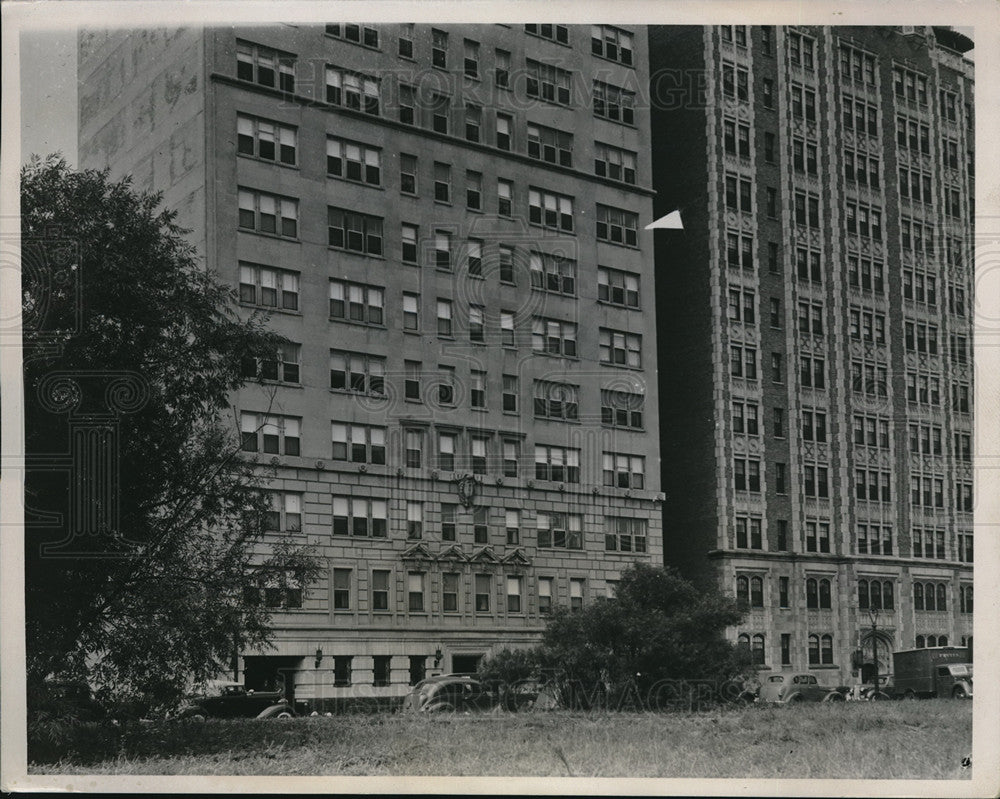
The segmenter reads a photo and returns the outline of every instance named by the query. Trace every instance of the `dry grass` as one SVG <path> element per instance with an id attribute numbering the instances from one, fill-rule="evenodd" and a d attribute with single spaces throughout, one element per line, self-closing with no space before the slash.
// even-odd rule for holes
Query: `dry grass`
<path id="1" fill-rule="evenodd" d="M 972 704 L 963 701 L 929 700 L 920 702 L 854 703 L 732 709 L 701 713 L 542 713 L 440 716 L 391 715 L 323 717 L 285 721 L 211 721 L 179 731 L 168 724 L 151 725 L 142 738 L 125 747 L 130 754 L 86 766 L 69 762 L 33 767 L 32 773 L 170 775 L 351 775 L 653 777 L 948 779 L 971 778 L 971 769 L 961 769 L 961 758 L 971 752 Z"/>

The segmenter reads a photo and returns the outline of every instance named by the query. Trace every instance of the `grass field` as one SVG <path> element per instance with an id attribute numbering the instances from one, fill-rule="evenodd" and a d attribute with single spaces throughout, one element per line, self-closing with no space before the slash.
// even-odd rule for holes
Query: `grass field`
<path id="1" fill-rule="evenodd" d="M 29 772 L 54 774 L 215 775 L 351 775 L 649 777 L 960 779 L 971 777 L 971 770 L 960 767 L 962 758 L 971 753 L 972 702 L 929 700 L 916 702 L 848 703 L 745 708 L 698 713 L 583 713 L 563 712 L 483 715 L 364 715 L 263 721 L 159 722 L 127 733 L 119 739 L 120 755 L 86 765 L 65 759 L 56 764 L 36 764 Z"/>

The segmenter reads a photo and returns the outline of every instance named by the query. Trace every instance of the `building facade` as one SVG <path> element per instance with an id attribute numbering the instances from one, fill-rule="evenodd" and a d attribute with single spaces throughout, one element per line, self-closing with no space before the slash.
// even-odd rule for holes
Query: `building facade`
<path id="1" fill-rule="evenodd" d="M 111 167 L 114 175 L 132 174 L 138 187 L 161 190 L 211 268 L 237 289 L 244 308 L 271 312 L 271 326 L 291 342 L 269 361 L 243 364 L 249 384 L 233 398 L 234 425 L 249 456 L 274 469 L 272 525 L 295 539 L 314 546 L 328 564 L 319 583 L 300 587 L 279 575 L 262 587 L 261 599 L 275 609 L 275 650 L 240 653 L 239 670 L 248 687 L 268 687 L 283 668 L 294 673 L 297 697 L 398 695 L 427 673 L 474 670 L 478 658 L 495 646 L 534 643 L 554 605 L 579 607 L 611 592 L 622 569 L 634 561 L 660 563 L 662 551 L 652 240 L 642 229 L 652 218 L 649 111 L 634 99 L 648 80 L 646 33 L 605 26 L 518 25 L 334 25 L 84 32 L 80 39 L 80 166 Z"/>
<path id="2" fill-rule="evenodd" d="M 666 561 L 735 594 L 749 609 L 744 624 L 730 632 L 763 670 L 815 670 L 822 683 L 852 682 L 891 671 L 890 651 L 968 642 L 972 633 L 972 230 L 974 211 L 973 73 L 969 39 L 947 28 L 713 26 L 650 28 L 653 161 L 657 216 L 679 208 L 685 230 L 665 233 L 656 251 Z"/>

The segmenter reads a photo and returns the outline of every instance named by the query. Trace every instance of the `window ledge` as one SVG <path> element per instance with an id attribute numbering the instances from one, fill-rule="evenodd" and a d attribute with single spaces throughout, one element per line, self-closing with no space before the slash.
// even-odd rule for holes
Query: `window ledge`
<path id="1" fill-rule="evenodd" d="M 237 152 L 238 157 L 251 161 L 282 167 L 282 168 L 300 171 L 300 166 L 297 164 L 290 164 L 275 160 L 268 159 L 244 153 Z"/>
<path id="2" fill-rule="evenodd" d="M 303 313 L 298 310 L 285 309 L 273 306 L 258 305 L 250 303 L 240 302 L 239 304 L 241 308 L 264 311 L 270 314 L 272 313 L 276 313 L 284 315 L 302 317 Z"/>
<path id="3" fill-rule="evenodd" d="M 278 234 L 261 231 L 238 226 L 237 228 L 238 232 L 293 243 L 302 244 L 301 240 L 297 237 L 289 237 Z"/>

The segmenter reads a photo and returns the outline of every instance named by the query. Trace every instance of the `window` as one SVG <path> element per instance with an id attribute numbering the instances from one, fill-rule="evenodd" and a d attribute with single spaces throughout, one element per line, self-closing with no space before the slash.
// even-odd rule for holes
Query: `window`
<path id="1" fill-rule="evenodd" d="M 605 517 L 605 547 L 606 551 L 646 553 L 647 549 L 648 523 L 646 519 L 614 517 Z"/>
<path id="2" fill-rule="evenodd" d="M 417 157 L 412 155 L 400 153 L 400 189 L 401 193 L 412 195 L 416 195 L 418 187 L 417 178 Z"/>
<path id="3" fill-rule="evenodd" d="M 807 552 L 821 552 L 826 553 L 830 552 L 829 523 L 825 522 L 807 521 L 805 524 L 805 547 Z"/>
<path id="4" fill-rule="evenodd" d="M 894 67 L 893 72 L 894 93 L 899 98 L 922 105 L 927 105 L 927 84 L 926 77 L 919 73 L 899 67 Z"/>
<path id="5" fill-rule="evenodd" d="M 828 467 L 811 464 L 807 464 L 803 466 L 803 489 L 806 497 L 828 498 L 829 494 L 828 475 Z"/>
<path id="6" fill-rule="evenodd" d="M 380 114 L 380 88 L 379 81 L 373 77 L 334 67 L 327 66 L 326 71 L 326 99 L 328 103 L 376 116 Z"/>
<path id="7" fill-rule="evenodd" d="M 403 301 L 402 305 L 403 317 L 403 329 L 406 331 L 415 331 L 419 330 L 419 307 L 420 299 L 419 294 L 404 293 L 402 297 Z"/>
<path id="8" fill-rule="evenodd" d="M 973 614 L 973 585 L 964 585 L 959 588 L 960 608 L 960 613 L 967 614 Z"/>
<path id="9" fill-rule="evenodd" d="M 534 316 L 532 328 L 532 345 L 533 351 L 574 358 L 577 356 L 577 327 L 576 323 L 543 318 Z"/>
<path id="10" fill-rule="evenodd" d="M 911 529 L 911 545 L 912 556 L 918 558 L 922 557 L 930 559 L 947 559 L 945 540 L 945 531 L 941 529 L 935 529 L 915 527 Z"/>
<path id="11" fill-rule="evenodd" d="M 585 580 L 581 578 L 570 578 L 570 608 L 571 612 L 577 612 L 583 609 L 584 591 Z"/>
<path id="12" fill-rule="evenodd" d="M 240 299 L 242 303 L 295 311 L 299 306 L 299 273 L 240 261 Z"/>
<path id="13" fill-rule="evenodd" d="M 262 86 L 279 89 L 284 92 L 293 93 L 295 88 L 294 81 L 295 55 L 264 47 L 242 40 L 237 40 L 237 79 L 255 83 Z"/>
<path id="14" fill-rule="evenodd" d="M 783 576 L 779 578 L 779 607 L 784 608 L 789 608 L 789 577 Z"/>
<path id="15" fill-rule="evenodd" d="M 379 326 L 384 325 L 384 288 L 335 280 L 331 280 L 329 286 L 330 318 L 334 319 Z"/>
<path id="16" fill-rule="evenodd" d="M 296 456 L 300 454 L 300 432 L 301 418 L 295 417 L 243 412 L 241 418 L 242 450 L 249 452 L 260 452 L 266 454 Z"/>
<path id="17" fill-rule="evenodd" d="M 736 597 L 738 602 L 746 608 L 764 608 L 763 591 L 763 579 L 759 576 L 751 576 L 739 574 L 736 579 Z"/>
<path id="18" fill-rule="evenodd" d="M 298 609 L 302 607 L 302 597 L 303 589 L 293 574 L 282 570 L 274 569 L 267 569 L 261 574 L 263 591 L 264 607 L 271 608 Z M 259 601 L 259 593 L 253 600 Z"/>
<path id="19" fill-rule="evenodd" d="M 505 114 L 497 113 L 496 118 L 496 145 L 498 149 L 509 151 L 512 149 L 512 117 Z"/>
<path id="20" fill-rule="evenodd" d="M 509 576 L 506 578 L 507 592 L 507 611 L 510 613 L 522 613 L 523 577 L 517 576 Z"/>
<path id="21" fill-rule="evenodd" d="M 780 353 L 771 353 L 771 376 L 772 382 L 778 384 L 782 383 L 782 357 Z M 735 364 L 731 364 L 731 370 L 735 368 Z"/>
<path id="22" fill-rule="evenodd" d="M 758 414 L 758 403 L 740 400 L 734 400 L 732 403 L 732 419 L 733 431 L 737 433 L 746 433 L 751 435 L 755 435 L 759 434 Z"/>
<path id="23" fill-rule="evenodd" d="M 274 357 L 258 359 L 248 358 L 244 359 L 242 365 L 242 375 L 250 379 L 281 382 L 288 384 L 297 384 L 301 381 L 299 377 L 300 367 L 300 345 L 291 343 L 279 345 Z"/>
<path id="24" fill-rule="evenodd" d="M 421 468 L 422 464 L 424 438 L 423 431 L 411 429 L 404 430 L 405 456 L 405 465 L 409 468 Z M 419 382 L 417 382 L 416 392 L 416 398 L 419 398 Z M 407 365 L 415 363 L 407 361 Z M 420 364 L 416 364 L 418 368 Z"/>
<path id="25" fill-rule="evenodd" d="M 777 522 L 776 545 L 777 550 L 782 551 L 786 551 L 788 548 L 788 524 L 787 520 L 778 519 Z"/>
<path id="26" fill-rule="evenodd" d="M 764 78 L 762 81 L 762 102 L 764 107 L 770 109 L 774 109 L 774 83 L 772 79 Z"/>
<path id="27" fill-rule="evenodd" d="M 635 93 L 604 82 L 595 80 L 593 84 L 593 107 L 595 116 L 623 124 L 630 125 L 634 124 Z"/>
<path id="28" fill-rule="evenodd" d="M 644 456 L 639 456 L 617 453 L 603 452 L 603 482 L 605 486 L 639 489 L 644 488 L 645 460 Z"/>
<path id="29" fill-rule="evenodd" d="M 845 93 L 842 97 L 842 122 L 845 129 L 854 131 L 858 134 L 866 134 L 870 136 L 879 136 L 878 113 L 877 105 Z"/>
<path id="30" fill-rule="evenodd" d="M 848 256 L 848 280 L 851 287 L 860 288 L 865 292 L 884 293 L 884 271 L 882 263 L 855 256 Z"/>
<path id="31" fill-rule="evenodd" d="M 471 342 L 480 343 L 484 343 L 484 318 L 485 310 L 483 306 L 470 304 L 468 322 L 469 338 Z"/>
<path id="32" fill-rule="evenodd" d="M 379 48 L 379 33 L 377 28 L 371 25 L 349 24 L 326 24 L 326 31 L 327 35 L 373 48 Z"/>
<path id="33" fill-rule="evenodd" d="M 383 251 L 383 218 L 353 212 L 330 206 L 328 206 L 328 244 L 332 247 L 368 255 L 381 256 Z"/>
<path id="34" fill-rule="evenodd" d="M 238 193 L 239 217 L 239 229 L 288 238 L 297 238 L 298 200 L 265 193 L 249 189 L 239 188 Z"/>
<path id="35" fill-rule="evenodd" d="M 426 678 L 426 656 L 420 656 L 409 656 L 409 685 L 413 686 Z"/>
<path id="36" fill-rule="evenodd" d="M 269 531 L 285 531 L 294 533 L 302 531 L 302 497 L 300 493 L 274 491 L 268 493 L 270 508 L 265 514 L 264 528 Z"/>
<path id="37" fill-rule="evenodd" d="M 371 499 L 359 497 L 351 497 L 333 496 L 333 535 L 369 536 L 376 538 L 385 538 L 387 534 L 387 501 L 383 499 Z"/>
<path id="38" fill-rule="evenodd" d="M 753 256 L 753 236 L 729 231 L 726 235 L 726 254 L 727 264 L 731 267 L 741 267 L 746 270 L 754 269 Z"/>
<path id="39" fill-rule="evenodd" d="M 391 682 L 391 661 L 392 657 L 388 655 L 375 655 L 373 658 L 373 686 L 380 687 L 390 686 Z"/>
<path id="40" fill-rule="evenodd" d="M 901 197 L 929 205 L 933 205 L 933 195 L 930 174 L 916 169 L 899 168 L 899 191 Z"/>
<path id="41" fill-rule="evenodd" d="M 506 413 L 518 413 L 518 405 L 519 383 L 518 376 L 505 374 L 502 377 L 502 410 Z"/>
<path id="42" fill-rule="evenodd" d="M 434 261 L 436 268 L 444 270 L 451 270 L 452 266 L 452 235 L 448 231 L 440 230 L 435 230 L 434 237 Z"/>
<path id="43" fill-rule="evenodd" d="M 505 523 L 506 543 L 513 546 L 520 544 L 520 510 L 505 510 Z"/>
<path id="44" fill-rule="evenodd" d="M 794 197 L 794 203 L 795 223 L 801 225 L 806 225 L 811 228 L 815 229 L 819 229 L 820 225 L 819 208 L 819 201 L 818 197 L 801 192 L 795 192 Z M 850 231 L 850 224 L 848 228 Z"/>
<path id="45" fill-rule="evenodd" d="M 731 287 L 728 291 L 728 316 L 731 321 L 736 321 L 751 325 L 755 324 L 756 320 L 755 301 L 755 292 L 748 290 L 741 291 Z"/>
<path id="46" fill-rule="evenodd" d="M 561 69 L 550 64 L 546 64 L 530 59 L 526 59 L 526 92 L 529 97 L 534 97 L 552 103 L 569 106 L 571 98 L 571 86 L 572 76 L 569 71 Z"/>
<path id="47" fill-rule="evenodd" d="M 448 503 L 441 503 L 441 535 L 443 541 L 456 541 L 457 505 Z"/>
<path id="48" fill-rule="evenodd" d="M 447 471 L 453 471 L 455 467 L 455 456 L 457 439 L 457 435 L 453 433 L 440 432 L 438 435 L 438 464 L 440 469 Z"/>
<path id="49" fill-rule="evenodd" d="M 543 615 L 549 614 L 552 610 L 553 590 L 553 582 L 555 580 L 551 577 L 538 577 L 538 603 L 539 613 Z"/>
<path id="50" fill-rule="evenodd" d="M 732 98 L 736 98 L 740 100 L 748 100 L 749 94 L 749 74 L 747 69 L 742 67 L 738 67 L 731 63 L 727 62 L 723 62 L 722 69 L 723 95 Z"/>
<path id="51" fill-rule="evenodd" d="M 568 44 L 568 38 L 569 30 L 567 26 L 563 25 L 541 24 L 525 24 L 524 29 L 526 33 L 548 39 L 561 44 Z"/>
<path id="52" fill-rule="evenodd" d="M 855 469 L 856 498 L 862 500 L 890 502 L 890 474 L 873 469 Z"/>
<path id="53" fill-rule="evenodd" d="M 732 210 L 752 213 L 752 184 L 750 180 L 733 175 L 725 175 L 725 197 L 726 207 Z"/>
<path id="54" fill-rule="evenodd" d="M 497 48 L 495 54 L 494 82 L 496 87 L 506 89 L 510 87 L 511 59 L 511 52 Z"/>
<path id="55" fill-rule="evenodd" d="M 411 612 L 424 612 L 424 583 L 425 577 L 424 573 L 418 572 L 409 572 L 407 581 L 408 601 L 408 610 Z"/>
<path id="56" fill-rule="evenodd" d="M 937 354 L 938 350 L 938 329 L 936 325 L 932 325 L 921 322 L 916 322 L 905 321 L 904 326 L 904 336 L 905 348 L 909 351 L 913 351 L 922 353 Z"/>
<path id="57" fill-rule="evenodd" d="M 460 575 L 453 573 L 446 573 L 442 575 L 442 610 L 445 612 L 458 612 L 459 608 L 459 599 Z"/>
<path id="58" fill-rule="evenodd" d="M 479 75 L 480 43 L 469 39 L 464 39 L 464 75 L 469 78 L 478 79 Z"/>
<path id="59" fill-rule="evenodd" d="M 896 119 L 896 135 L 897 145 L 901 148 L 909 149 L 915 153 L 930 154 L 930 138 L 928 125 L 903 115 L 898 115 Z"/>
<path id="60" fill-rule="evenodd" d="M 886 318 L 884 314 L 878 313 L 866 308 L 850 307 L 849 312 L 849 334 L 852 339 L 881 344 L 886 344 Z"/>
<path id="61" fill-rule="evenodd" d="M 628 65 L 633 65 L 633 34 L 624 30 L 607 25 L 593 25 L 591 37 L 592 53 L 593 55 Z"/>
<path id="62" fill-rule="evenodd" d="M 644 429 L 643 420 L 644 395 L 626 391 L 611 389 L 601 389 L 601 413 L 602 425 L 625 429 L 640 430 Z"/>
<path id="63" fill-rule="evenodd" d="M 502 442 L 502 462 L 504 476 L 517 477 L 519 473 L 520 455 L 520 441 L 517 439 L 504 439 Z"/>
<path id="64" fill-rule="evenodd" d="M 595 143 L 594 167 L 596 175 L 631 184 L 636 184 L 636 160 L 637 156 L 635 152 L 596 142 Z"/>
<path id="65" fill-rule="evenodd" d="M 529 258 L 531 284 L 533 288 L 569 296 L 575 296 L 576 270 L 576 261 L 565 258 L 559 254 L 543 253 L 532 251 Z"/>
<path id="66" fill-rule="evenodd" d="M 389 586 L 390 572 L 386 570 L 375 570 L 372 572 L 371 595 L 371 608 L 375 611 L 389 611 Z"/>
<path id="67" fill-rule="evenodd" d="M 774 133 L 765 131 L 764 134 L 764 158 L 766 163 L 775 163 L 776 138 Z"/>
<path id="68" fill-rule="evenodd" d="M 376 186 L 381 185 L 381 153 L 380 149 L 332 137 L 327 137 L 327 172 L 331 176 Z M 412 167 L 415 173 L 415 158 L 407 156 L 412 162 Z"/>
<path id="69" fill-rule="evenodd" d="M 853 418 L 854 443 L 860 446 L 874 447 L 880 449 L 888 449 L 890 441 L 888 420 L 879 417 L 855 414 Z"/>
<path id="70" fill-rule="evenodd" d="M 809 37 L 793 32 L 788 34 L 789 56 L 790 62 L 794 65 L 810 71 L 815 68 L 815 40 Z"/>
<path id="71" fill-rule="evenodd" d="M 800 356 L 800 382 L 802 386 L 817 389 L 825 389 L 825 360 L 821 358 L 809 356 Z"/>
<path id="72" fill-rule="evenodd" d="M 339 569 L 335 568 L 333 571 L 333 604 L 334 610 L 350 610 L 351 606 L 350 596 L 351 594 L 351 569 Z"/>
<path id="73" fill-rule="evenodd" d="M 473 142 L 479 142 L 481 138 L 482 118 L 482 107 L 467 103 L 465 106 L 464 116 L 465 122 L 465 131 L 464 133 L 466 140 Z"/>
<path id="74" fill-rule="evenodd" d="M 730 119 L 723 119 L 724 147 L 726 154 L 737 155 L 742 158 L 750 158 L 750 130 L 749 125 L 743 124 Z M 765 134 L 765 138 L 770 135 L 773 139 L 773 134 Z M 773 155 L 773 140 L 772 142 L 772 157 Z"/>
<path id="75" fill-rule="evenodd" d="M 437 299 L 437 329 L 438 335 L 448 337 L 452 336 L 452 302 L 448 300 Z"/>
<path id="76" fill-rule="evenodd" d="M 413 540 L 422 538 L 423 526 L 423 503 L 418 501 L 406 501 L 407 538 Z"/>
<path id="77" fill-rule="evenodd" d="M 867 53 L 845 44 L 840 44 L 840 53 L 839 71 L 842 78 L 851 79 L 857 82 L 875 86 L 875 57 Z"/>
<path id="78" fill-rule="evenodd" d="M 399 25 L 398 40 L 398 56 L 412 60 L 413 56 L 414 23 L 403 23 Z"/>
<path id="79" fill-rule="evenodd" d="M 473 474 L 485 474 L 489 460 L 490 436 L 470 435 L 470 458 Z"/>
<path id="80" fill-rule="evenodd" d="M 432 29 L 432 63 L 435 68 L 447 69 L 448 33 L 437 29 Z"/>
<path id="81" fill-rule="evenodd" d="M 237 116 L 238 154 L 245 155 L 292 166 L 296 165 L 297 132 L 296 128 L 275 122 L 241 114 Z"/>
<path id="82" fill-rule="evenodd" d="M 385 358 L 357 353 L 330 350 L 330 388 L 336 391 L 347 391 L 372 397 L 385 397 Z"/>
<path id="83" fill-rule="evenodd" d="M 641 368 L 641 335 L 603 328 L 599 328 L 600 361 L 605 364 L 622 365 L 632 368 Z"/>
<path id="84" fill-rule="evenodd" d="M 972 462 L 971 445 L 971 435 L 968 433 L 955 432 L 953 438 L 953 452 L 956 460 L 968 463 Z M 935 454 L 940 454 L 940 428 L 934 428 L 935 436 L 934 443 L 939 449 Z"/>
<path id="85" fill-rule="evenodd" d="M 833 637 L 829 634 L 818 635 L 813 633 L 808 639 L 808 659 L 809 665 L 833 665 Z"/>
<path id="86" fill-rule="evenodd" d="M 877 239 L 881 239 L 882 235 L 881 218 L 881 209 L 874 206 L 848 201 L 845 206 L 846 214 L 846 226 L 849 233 L 855 233 L 861 236 Z"/>
<path id="87" fill-rule="evenodd" d="M 439 365 L 438 390 L 438 403 L 443 406 L 455 405 L 455 367 Z"/>
<path id="88" fill-rule="evenodd" d="M 952 386 L 952 409 L 958 412 L 965 413 L 970 413 L 969 386 L 966 384 L 957 383 Z M 936 381 L 937 377 L 932 379 Z M 909 394 L 909 386 L 908 388 L 908 396 Z"/>
<path id="89" fill-rule="evenodd" d="M 858 153 L 850 149 L 845 149 L 844 158 L 845 180 L 864 186 L 869 186 L 873 189 L 880 189 L 879 160 L 877 156 Z"/>
<path id="90" fill-rule="evenodd" d="M 572 232 L 574 228 L 573 217 L 573 198 L 529 187 L 529 222 L 546 228 L 568 232 Z"/>
<path id="91" fill-rule="evenodd" d="M 568 167 L 572 167 L 573 134 L 541 125 L 529 123 L 527 127 L 527 150 L 529 157 L 551 163 L 555 163 Z"/>
<path id="92" fill-rule="evenodd" d="M 864 579 L 858 579 L 858 607 L 862 610 L 894 610 L 894 588 L 892 580 Z"/>
<path id="93" fill-rule="evenodd" d="M 947 612 L 947 587 L 946 583 L 920 582 L 914 582 L 913 586 L 914 594 L 914 610 Z"/>
<path id="94" fill-rule="evenodd" d="M 400 83 L 398 87 L 399 121 L 404 124 L 412 125 L 416 123 L 415 112 L 415 91 L 413 87 Z"/>
<path id="95" fill-rule="evenodd" d="M 486 407 L 486 371 L 471 370 L 470 393 L 470 403 L 471 407 L 481 409 Z"/>
<path id="96" fill-rule="evenodd" d="M 533 405 L 535 418 L 542 418 L 574 421 L 578 419 L 578 386 L 570 384 L 553 382 L 535 379 L 533 386 Z"/>
<path id="97" fill-rule="evenodd" d="M 638 214 L 607 206 L 597 205 L 597 226 L 596 233 L 599 240 L 631 247 L 637 247 Z"/>
<path id="98" fill-rule="evenodd" d="M 554 482 L 580 483 L 579 461 L 580 449 L 535 444 L 535 479 L 550 480 Z"/>
<path id="99" fill-rule="evenodd" d="M 816 175 L 818 171 L 817 160 L 817 144 L 795 137 L 792 142 L 793 146 L 793 167 L 797 172 L 804 173 L 811 175 Z"/>
<path id="100" fill-rule="evenodd" d="M 445 95 L 432 94 L 428 102 L 428 108 L 430 112 L 430 128 L 435 132 L 446 135 L 450 133 L 451 98 Z M 427 117 L 425 112 L 425 126 Z"/>
<path id="101" fill-rule="evenodd" d="M 492 576 L 487 574 L 476 574 L 474 578 L 475 582 L 475 611 L 478 613 L 490 613 L 490 604 Z"/>
<path id="102" fill-rule="evenodd" d="M 744 378 L 755 380 L 757 376 L 756 361 L 756 349 L 750 346 L 730 345 L 730 374 L 734 377 L 746 377 Z"/>
<path id="103" fill-rule="evenodd" d="M 508 217 L 512 216 L 512 208 L 513 182 L 502 179 L 498 179 L 497 183 L 498 215 Z M 507 261 L 508 269 L 505 274 L 503 267 L 505 261 L 501 257 L 501 282 L 513 282 L 512 263 L 512 252 L 507 248 L 501 248 L 506 250 L 511 254 L 511 258 Z"/>
<path id="104" fill-rule="evenodd" d="M 760 26 L 761 46 L 762 53 L 769 56 L 773 54 L 774 44 L 774 30 L 773 26 Z"/>
<path id="105" fill-rule="evenodd" d="M 349 461 L 358 463 L 385 464 L 385 428 L 366 425 L 332 422 L 332 460 Z"/>
<path id="106" fill-rule="evenodd" d="M 800 302 L 798 305 L 798 328 L 799 332 L 804 334 L 823 335 L 823 307 L 821 303 Z"/>
<path id="107" fill-rule="evenodd" d="M 750 459 L 739 457 L 734 459 L 734 486 L 737 491 L 741 491 L 760 492 L 760 461 L 757 459 Z"/>
<path id="108" fill-rule="evenodd" d="M 636 274 L 607 267 L 598 267 L 598 301 L 631 308 L 640 308 L 640 276 Z"/>
<path id="109" fill-rule="evenodd" d="M 893 555 L 892 528 L 888 526 L 868 523 L 859 523 L 857 535 L 857 554 L 886 555 Z"/>

